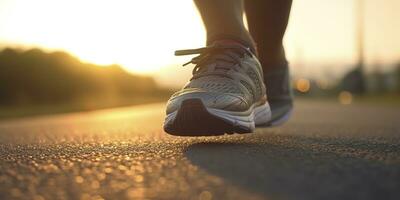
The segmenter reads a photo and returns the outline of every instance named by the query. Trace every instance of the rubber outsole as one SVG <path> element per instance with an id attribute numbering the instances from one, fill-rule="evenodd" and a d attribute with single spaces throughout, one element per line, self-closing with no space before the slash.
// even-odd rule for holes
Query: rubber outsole
<path id="1" fill-rule="evenodd" d="M 270 122 L 269 128 L 270 127 L 274 127 L 279 126 L 287 122 L 290 118 L 292 114 L 293 108 L 290 109 L 290 110 L 280 117 Z"/>
<path id="2" fill-rule="evenodd" d="M 293 110 L 293 108 L 292 108 L 286 112 L 282 115 L 276 118 L 277 119 L 272 119 L 266 123 L 257 125 L 256 127 L 262 128 L 273 127 L 279 126 L 287 122 L 290 118 L 292 114 Z"/>
<path id="3" fill-rule="evenodd" d="M 212 114 L 204 105 L 200 99 L 188 99 L 183 101 L 178 111 L 175 113 L 167 117 L 166 122 L 164 125 L 164 131 L 172 135 L 181 136 L 214 136 L 228 134 L 238 133 L 240 134 L 253 132 L 255 127 L 254 116 L 247 117 L 246 120 L 248 120 L 243 122 L 236 120 L 232 120 L 232 118 L 226 117 L 216 116 L 216 113 Z M 270 116 L 269 105 L 267 108 L 268 110 L 266 116 L 263 116 L 267 121 Z M 171 119 L 167 118 L 171 116 Z"/>

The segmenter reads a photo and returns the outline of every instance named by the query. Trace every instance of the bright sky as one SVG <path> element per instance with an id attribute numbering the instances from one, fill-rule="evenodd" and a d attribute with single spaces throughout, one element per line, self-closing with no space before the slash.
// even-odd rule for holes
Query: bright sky
<path id="1" fill-rule="evenodd" d="M 173 50 L 187 48 L 195 48 L 203 46 L 205 34 L 199 15 L 192 2 L 188 0 L 171 0 L 167 1 L 155 0 L 138 1 L 124 0 L 0 0 L 0 44 L 6 46 L 23 46 L 28 47 L 37 46 L 47 49 L 65 50 L 85 61 L 100 64 L 108 64 L 115 63 L 123 65 L 128 71 L 153 75 L 163 83 L 180 84 L 186 80 L 190 73 L 190 66 L 184 69 L 176 66 L 187 61 L 189 57 L 179 58 L 173 57 Z M 329 70 L 344 71 L 355 62 L 354 25 L 354 0 L 331 0 L 327 1 L 315 0 L 294 0 L 291 18 L 285 41 L 288 56 L 297 74 L 317 73 Z M 368 63 L 378 63 L 389 64 L 400 60 L 400 0 L 365 0 L 366 28 L 365 49 Z M 334 69 L 320 69 L 321 63 L 328 65 L 340 65 Z"/>

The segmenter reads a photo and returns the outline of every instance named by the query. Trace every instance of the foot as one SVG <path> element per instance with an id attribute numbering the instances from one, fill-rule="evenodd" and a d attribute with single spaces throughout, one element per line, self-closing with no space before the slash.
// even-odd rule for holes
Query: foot
<path id="1" fill-rule="evenodd" d="M 239 43 L 231 41 L 218 41 L 204 48 L 199 49 L 176 51 L 175 55 L 201 54 L 188 62 L 196 65 L 193 71 L 193 76 L 183 89 L 175 93 L 169 100 L 167 104 L 166 114 L 167 114 L 164 124 L 164 129 L 168 134 L 183 136 L 205 136 L 238 133 L 246 133 L 253 132 L 256 125 L 267 124 L 271 118 L 271 112 L 267 101 L 262 69 L 258 60 L 249 49 Z"/>
<path id="2" fill-rule="evenodd" d="M 268 100 L 271 110 L 272 114 L 271 119 L 269 122 L 260 126 L 275 126 L 280 125 L 286 122 L 290 117 L 292 112 L 293 106 L 293 97 L 291 88 L 290 83 L 289 70 L 288 65 L 286 62 L 284 65 L 270 70 L 266 73 L 264 73 L 264 82 L 268 87 L 266 92 L 267 94 Z"/>

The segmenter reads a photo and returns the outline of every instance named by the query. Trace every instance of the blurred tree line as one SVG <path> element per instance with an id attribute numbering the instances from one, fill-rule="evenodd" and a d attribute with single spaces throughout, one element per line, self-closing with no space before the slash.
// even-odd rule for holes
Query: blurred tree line
<path id="1" fill-rule="evenodd" d="M 152 96 L 161 95 L 168 92 L 158 88 L 153 79 L 149 77 L 135 75 L 125 72 L 119 65 L 101 66 L 81 62 L 76 58 L 64 52 L 57 52 L 47 53 L 39 49 L 21 50 L 7 48 L 0 51 L 0 105 L 45 104 L 51 104 L 75 102 L 80 101 L 102 101 L 106 99 L 117 99 L 121 98 L 128 99 L 132 99 L 143 98 L 147 96 Z"/>

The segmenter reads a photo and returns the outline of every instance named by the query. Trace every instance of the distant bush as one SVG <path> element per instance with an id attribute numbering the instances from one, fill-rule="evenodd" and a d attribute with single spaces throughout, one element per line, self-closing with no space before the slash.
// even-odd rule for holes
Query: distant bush
<path id="1" fill-rule="evenodd" d="M 400 62 L 398 62 L 397 66 L 396 64 L 395 75 L 396 73 L 395 77 L 396 76 L 397 83 L 396 85 L 397 91 L 400 95 Z"/>
<path id="2" fill-rule="evenodd" d="M 38 49 L 34 49 L 23 51 L 7 48 L 0 52 L 0 105 L 7 105 L 34 104 L 43 104 L 66 103 L 86 99 L 90 99 L 94 101 L 100 101 L 104 98 L 112 98 L 116 97 L 131 98 L 140 98 L 141 96 L 152 95 L 163 91 L 158 89 L 153 79 L 149 77 L 135 75 L 125 72 L 119 65 L 101 66 L 81 62 L 76 58 L 64 52 L 59 52 L 47 53 Z"/>

